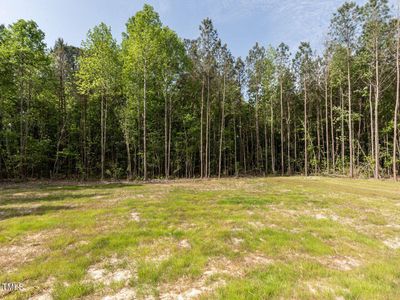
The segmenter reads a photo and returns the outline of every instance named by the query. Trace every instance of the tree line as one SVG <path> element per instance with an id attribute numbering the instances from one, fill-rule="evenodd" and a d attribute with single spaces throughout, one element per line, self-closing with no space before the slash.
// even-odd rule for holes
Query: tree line
<path id="1" fill-rule="evenodd" d="M 201 22 L 199 38 L 184 41 L 173 30 L 163 25 L 158 14 L 148 4 L 128 20 L 121 44 L 112 35 L 110 27 L 102 23 L 90 30 L 80 47 L 68 45 L 60 38 L 50 50 L 44 42 L 45 36 L 34 21 L 20 20 L 8 26 L 0 25 L 0 179 L 29 178 L 117 178 L 138 179 L 180 177 L 240 176 L 245 175 L 338 174 L 379 178 L 384 177 L 397 177 L 400 148 L 398 125 L 400 66 L 400 25 L 398 17 L 386 0 L 370 0 L 361 7 L 352 2 L 346 2 L 333 14 L 325 44 L 320 54 L 304 41 L 293 54 L 284 42 L 276 47 L 256 43 L 245 58 L 235 58 L 221 39 L 211 20 L 207 18 Z"/>

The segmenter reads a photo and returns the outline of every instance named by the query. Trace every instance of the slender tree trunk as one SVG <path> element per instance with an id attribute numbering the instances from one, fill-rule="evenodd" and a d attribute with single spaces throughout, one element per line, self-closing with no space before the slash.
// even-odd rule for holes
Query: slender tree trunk
<path id="1" fill-rule="evenodd" d="M 165 88 L 164 95 L 164 163 L 165 177 L 167 180 L 169 175 L 168 166 L 168 101 L 166 89 Z"/>
<path id="2" fill-rule="evenodd" d="M 294 127 L 294 159 L 295 163 L 294 166 L 294 170 L 296 173 L 297 166 L 298 168 L 298 164 L 297 157 L 298 159 L 297 150 L 297 125 L 295 122 Z"/>
<path id="3" fill-rule="evenodd" d="M 172 132 L 172 96 L 170 96 L 169 99 L 169 120 L 168 124 L 169 128 L 168 133 L 168 145 L 167 162 L 167 172 L 168 176 L 170 175 L 171 171 L 171 150 Z"/>
<path id="4" fill-rule="evenodd" d="M 240 142 L 239 140 L 240 152 L 240 160 L 241 166 L 243 167 L 245 174 L 246 172 L 246 158 L 244 141 L 244 137 L 242 125 L 242 117 L 240 113 L 239 115 L 239 134 Z M 241 111 L 241 102 L 239 111 Z"/>
<path id="5" fill-rule="evenodd" d="M 203 126 L 204 114 L 204 87 L 205 83 L 204 76 L 203 77 L 202 83 L 201 100 L 201 119 L 200 124 L 201 122 L 200 133 L 200 177 L 203 178 L 204 173 L 203 166 L 204 168 L 203 156 L 204 158 L 203 151 L 203 130 L 204 124 Z"/>
<path id="6" fill-rule="evenodd" d="M 341 85 L 340 88 L 340 92 L 341 110 L 341 152 L 342 168 L 342 172 L 344 175 L 345 171 L 345 152 L 344 133 L 344 108 L 343 91 Z"/>
<path id="7" fill-rule="evenodd" d="M 283 111 L 283 83 L 281 78 L 280 83 L 280 128 L 281 142 L 280 140 L 281 148 L 281 175 L 283 176 L 285 171 L 284 160 L 284 141 L 283 118 L 284 120 Z"/>
<path id="8" fill-rule="evenodd" d="M 146 100 L 147 92 L 147 79 L 146 60 L 144 64 L 143 85 L 143 174 L 145 182 L 147 179 L 147 128 L 146 124 L 147 104 L 147 98 Z"/>
<path id="9" fill-rule="evenodd" d="M 103 144 L 104 142 L 103 149 L 103 161 L 105 164 L 105 158 L 107 139 L 107 120 L 108 106 L 107 97 L 105 97 L 104 100 L 105 107 L 104 116 L 104 133 Z"/>
<path id="10" fill-rule="evenodd" d="M 392 159 L 393 163 L 393 178 L 396 182 L 397 180 L 397 156 L 396 152 L 397 140 L 397 123 L 399 106 L 400 90 L 400 63 L 399 59 L 400 51 L 400 18 L 398 15 L 397 19 L 397 23 L 396 52 L 396 99 L 395 103 L 394 120 L 393 144 L 393 155 Z"/>
<path id="11" fill-rule="evenodd" d="M 62 127 L 59 134 L 56 147 L 56 154 L 55 161 L 53 167 L 53 174 L 51 175 L 55 176 L 58 172 L 58 169 L 59 153 L 62 140 L 64 135 L 65 128 L 65 124 L 63 121 Z"/>
<path id="12" fill-rule="evenodd" d="M 369 88 L 369 101 L 370 119 L 370 132 L 371 136 L 370 143 L 371 159 L 375 159 L 375 147 L 374 128 L 374 115 L 373 111 L 372 94 L 372 83 L 370 83 Z M 374 173 L 375 175 L 375 170 L 373 167 Z"/>
<path id="13" fill-rule="evenodd" d="M 290 106 L 290 102 L 288 98 L 287 103 L 287 118 L 286 122 L 287 128 L 287 171 L 288 175 L 291 175 L 291 143 L 290 124 L 291 120 Z"/>
<path id="14" fill-rule="evenodd" d="M 274 128 L 274 115 L 273 102 L 271 98 L 270 112 L 271 110 L 270 121 L 271 125 L 270 126 L 270 136 L 271 154 L 271 163 L 272 173 L 275 174 L 275 153 Z"/>
<path id="15" fill-rule="evenodd" d="M 347 52 L 347 71 L 348 91 L 348 120 L 349 140 L 349 147 L 350 175 L 351 179 L 354 175 L 353 164 L 354 160 L 353 153 L 353 136 L 352 115 L 352 92 L 350 64 L 350 50 L 348 47 Z"/>
<path id="16" fill-rule="evenodd" d="M 20 87 L 19 88 L 20 105 L 19 109 L 20 109 L 19 115 L 20 119 L 19 126 L 20 143 L 19 164 L 20 177 L 23 178 L 25 177 L 25 171 L 24 167 L 25 163 L 24 154 L 25 153 L 24 146 L 25 148 L 24 141 L 24 129 L 23 131 L 24 126 L 24 122 L 26 122 L 25 118 L 24 107 L 24 102 L 23 81 L 19 83 Z M 21 79 L 22 77 L 22 72 L 20 72 L 21 74 Z"/>
<path id="17" fill-rule="evenodd" d="M 238 169 L 237 152 L 237 136 L 236 119 L 236 113 L 235 109 L 234 104 L 232 104 L 233 108 L 233 119 L 234 137 L 234 161 L 235 177 L 239 176 L 238 175 Z"/>
<path id="18" fill-rule="evenodd" d="M 104 148 L 103 150 L 104 144 L 104 96 L 102 93 L 101 98 L 101 179 L 103 182 L 104 178 Z"/>
<path id="19" fill-rule="evenodd" d="M 83 179 L 85 180 L 87 179 L 88 167 L 88 159 L 87 155 L 88 151 L 87 146 L 87 130 L 86 126 L 87 110 L 87 101 L 86 97 L 81 97 L 82 101 L 82 105 L 81 122 L 82 122 L 81 127 L 82 137 L 81 135 L 82 143 L 82 156 L 83 174 Z"/>
<path id="20" fill-rule="evenodd" d="M 264 133 L 265 151 L 265 173 L 267 176 L 268 172 L 268 138 L 267 121 L 267 107 L 265 107 L 265 114 L 264 129 Z"/>
<path id="21" fill-rule="evenodd" d="M 330 154 L 329 131 L 329 127 L 328 108 L 328 72 L 326 72 L 325 81 L 325 124 L 326 144 L 326 163 L 327 171 L 329 174 L 330 170 Z"/>
<path id="22" fill-rule="evenodd" d="M 129 181 L 132 180 L 132 165 L 131 160 L 130 143 L 129 131 L 126 127 L 125 130 L 125 140 L 127 155 L 127 170 L 128 176 L 127 180 Z"/>
<path id="23" fill-rule="evenodd" d="M 376 87 L 375 92 L 375 103 L 374 112 L 375 116 L 374 125 L 375 133 L 374 131 L 375 139 L 375 179 L 379 179 L 379 154 L 380 150 L 379 147 L 379 143 L 378 112 L 378 108 L 380 96 L 380 85 L 379 70 L 379 66 L 378 45 L 377 39 L 376 37 L 375 46 L 375 80 L 376 78 L 375 87 Z"/>
<path id="24" fill-rule="evenodd" d="M 320 122 L 320 104 L 318 100 L 317 117 L 317 164 L 316 162 L 315 167 L 316 173 L 320 172 L 319 171 L 321 158 L 321 145 Z"/>
<path id="25" fill-rule="evenodd" d="M 333 89 L 331 86 L 330 93 L 330 113 L 331 137 L 331 146 L 332 162 L 334 172 L 336 168 L 336 159 L 335 154 L 336 156 L 335 149 L 335 133 L 334 129 L 333 112 Z"/>
<path id="26" fill-rule="evenodd" d="M 208 178 L 209 170 L 208 171 L 209 165 L 208 161 L 209 159 L 209 122 L 210 98 L 209 100 L 210 92 L 210 82 L 209 73 L 207 76 L 207 94 L 206 113 L 206 135 L 205 154 L 205 177 Z"/>
<path id="27" fill-rule="evenodd" d="M 308 145 L 307 140 L 308 142 L 307 120 L 307 88 L 306 81 L 304 78 L 304 168 L 305 176 L 308 176 Z"/>
<path id="28" fill-rule="evenodd" d="M 258 89 L 256 95 L 255 108 L 255 116 L 256 142 L 256 168 L 258 172 L 260 168 L 259 165 L 260 158 L 259 160 L 260 155 L 259 152 L 260 147 L 259 134 L 259 125 L 258 106 Z"/>
<path id="29" fill-rule="evenodd" d="M 222 103 L 221 122 L 220 134 L 219 149 L 219 155 L 218 174 L 219 179 L 221 177 L 221 173 L 222 155 L 223 139 L 225 123 L 225 110 L 224 112 L 225 106 L 225 90 L 226 88 L 225 83 L 226 77 L 224 73 L 223 84 L 223 94 Z"/>

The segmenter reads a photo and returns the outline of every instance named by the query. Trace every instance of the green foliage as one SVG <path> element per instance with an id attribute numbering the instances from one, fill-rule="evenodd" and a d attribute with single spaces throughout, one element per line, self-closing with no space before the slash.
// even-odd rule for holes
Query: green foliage
<path id="1" fill-rule="evenodd" d="M 80 48 L 69 45 L 59 38 L 50 50 L 44 42 L 44 34 L 34 21 L 20 20 L 9 26 L 0 25 L 0 178 L 50 177 L 55 178 L 100 178 L 188 177 L 222 175 L 261 175 L 273 173 L 304 173 L 306 153 L 314 174 L 346 172 L 353 160 L 356 175 L 370 176 L 371 165 L 375 164 L 380 176 L 390 176 L 391 163 L 398 161 L 393 158 L 394 111 L 396 95 L 396 73 L 397 21 L 386 0 L 371 0 L 361 6 L 347 1 L 333 14 L 323 56 L 317 55 L 308 42 L 302 42 L 293 56 L 285 43 L 266 47 L 257 42 L 245 59 L 233 57 L 228 46 L 221 39 L 211 19 L 207 18 L 200 23 L 198 39 L 184 41 L 171 29 L 164 25 L 155 9 L 147 4 L 127 21 L 120 46 L 112 35 L 111 28 L 102 23 L 90 30 Z M 350 144 L 355 156 L 351 161 Z M 374 144 L 377 135 L 379 148 Z"/>

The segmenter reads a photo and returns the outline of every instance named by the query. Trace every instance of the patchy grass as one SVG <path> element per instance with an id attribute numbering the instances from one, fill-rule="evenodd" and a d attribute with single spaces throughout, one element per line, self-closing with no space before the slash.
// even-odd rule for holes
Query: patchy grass
<path id="1" fill-rule="evenodd" d="M 400 299 L 400 184 L 384 181 L 291 177 L 208 180 L 182 180 L 148 184 L 59 185 L 55 184 L 17 185 L 2 186 L 0 195 L 0 282 L 23 282 L 24 290 L 8 293 L 0 291 L 0 299 L 77 299 L 142 299 L 149 298 L 174 299 L 178 298 L 257 299 L 277 298 L 300 299 Z"/>

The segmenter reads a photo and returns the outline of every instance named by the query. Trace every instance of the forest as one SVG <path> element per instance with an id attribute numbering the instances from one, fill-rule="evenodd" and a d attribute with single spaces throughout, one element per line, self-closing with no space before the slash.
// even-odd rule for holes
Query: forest
<path id="1" fill-rule="evenodd" d="M 69 45 L 59 38 L 52 47 L 45 44 L 45 34 L 33 20 L 19 20 L 8 26 L 0 25 L 0 179 L 7 180 L 36 178 L 69 179 L 136 179 L 284 175 L 342 175 L 351 177 L 396 178 L 399 168 L 400 146 L 399 138 L 400 22 L 397 11 L 385 0 L 369 0 L 362 6 L 349 2 L 343 3 L 332 16 L 323 49 L 317 51 L 307 42 L 302 42 L 297 49 L 291 49 L 284 43 L 272 46 L 255 43 L 245 58 L 234 58 L 209 18 L 200 23 L 198 38 L 190 40 L 179 37 L 173 30 L 163 24 L 157 12 L 148 4 L 127 21 L 121 43 L 112 35 L 111 28 L 103 23 L 89 30 L 85 39 L 80 46 Z"/>

